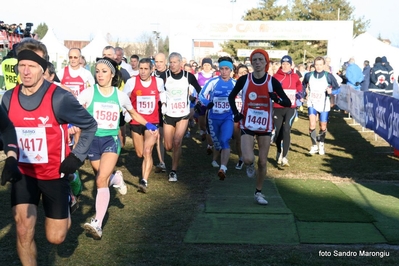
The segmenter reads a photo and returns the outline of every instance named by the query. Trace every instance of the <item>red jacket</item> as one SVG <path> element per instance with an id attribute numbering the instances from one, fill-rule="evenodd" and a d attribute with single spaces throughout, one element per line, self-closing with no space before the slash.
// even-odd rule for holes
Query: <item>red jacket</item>
<path id="1" fill-rule="evenodd" d="M 287 95 L 291 102 L 292 103 L 291 108 L 296 108 L 296 102 L 297 96 L 298 94 L 301 99 L 302 97 L 302 84 L 298 75 L 292 70 L 291 72 L 287 73 L 283 72 L 281 68 L 281 66 L 276 73 L 272 76 L 280 82 L 284 91 Z M 276 108 L 286 108 L 276 103 L 274 103 L 273 107 Z"/>

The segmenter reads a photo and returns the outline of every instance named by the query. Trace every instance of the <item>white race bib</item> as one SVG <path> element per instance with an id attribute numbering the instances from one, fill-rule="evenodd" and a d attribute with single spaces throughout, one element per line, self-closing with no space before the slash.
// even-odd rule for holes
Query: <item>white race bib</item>
<path id="1" fill-rule="evenodd" d="M 116 129 L 119 125 L 119 105 L 111 103 L 109 103 L 95 102 L 93 108 L 93 113 L 94 117 L 97 122 L 98 126 L 98 128 L 103 129 Z"/>
<path id="2" fill-rule="evenodd" d="M 20 156 L 19 157 L 19 162 L 26 163 L 35 164 L 44 163 L 48 163 L 48 153 L 47 140 L 46 135 L 45 128 L 31 127 L 15 127 L 18 143 Z"/>
<path id="3" fill-rule="evenodd" d="M 228 101 L 228 97 L 214 97 L 213 99 L 214 105 L 212 109 L 213 109 L 213 113 L 220 114 L 224 113 L 229 112 L 230 108 L 229 102 Z"/>
<path id="4" fill-rule="evenodd" d="M 245 127 L 251 130 L 256 131 L 261 131 L 266 130 L 267 125 L 268 121 L 268 113 L 267 111 L 254 109 L 249 108 L 247 112 L 245 123 Z"/>
<path id="5" fill-rule="evenodd" d="M 152 114 L 155 109 L 156 104 L 158 104 L 155 101 L 155 96 L 137 96 L 137 111 L 138 113 L 147 115 Z"/>

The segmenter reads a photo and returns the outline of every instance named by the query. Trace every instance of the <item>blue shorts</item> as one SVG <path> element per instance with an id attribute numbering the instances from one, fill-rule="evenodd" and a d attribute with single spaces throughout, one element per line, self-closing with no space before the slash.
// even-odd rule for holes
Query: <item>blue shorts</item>
<path id="1" fill-rule="evenodd" d="M 90 161 L 93 161 L 100 160 L 102 154 L 105 153 L 115 153 L 119 155 L 121 150 L 121 144 L 119 139 L 118 136 L 105 136 L 103 137 L 95 136 L 92 142 L 88 153 L 88 157 Z"/>
<path id="2" fill-rule="evenodd" d="M 319 121 L 322 122 L 328 122 L 328 118 L 329 114 L 328 110 L 327 112 L 317 112 L 313 107 L 308 107 L 308 115 L 317 115 L 319 113 Z"/>

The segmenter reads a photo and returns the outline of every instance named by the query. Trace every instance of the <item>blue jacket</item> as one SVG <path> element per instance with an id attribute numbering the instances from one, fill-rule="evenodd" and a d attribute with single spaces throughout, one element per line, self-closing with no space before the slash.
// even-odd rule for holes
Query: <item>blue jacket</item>
<path id="1" fill-rule="evenodd" d="M 354 89 L 359 90 L 360 90 L 360 83 L 364 80 L 364 76 L 362 71 L 358 65 L 354 63 L 350 63 L 352 64 L 349 64 L 346 70 L 346 75 L 345 73 L 347 80 L 347 84 L 353 87 Z"/>

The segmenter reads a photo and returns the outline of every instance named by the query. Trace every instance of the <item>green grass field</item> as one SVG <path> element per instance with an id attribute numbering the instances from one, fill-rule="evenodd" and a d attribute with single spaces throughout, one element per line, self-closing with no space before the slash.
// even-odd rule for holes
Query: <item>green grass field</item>
<path id="1" fill-rule="evenodd" d="M 130 138 L 122 151 L 117 167 L 124 173 L 125 181 L 128 185 L 128 193 L 124 196 L 117 193 L 115 189 L 111 188 L 111 200 L 104 223 L 102 240 L 96 241 L 86 235 L 82 227 L 94 214 L 95 193 L 93 172 L 87 161 L 81 169 L 81 173 L 84 189 L 79 208 L 72 216 L 73 225 L 63 245 L 53 246 L 46 241 L 43 227 L 44 217 L 40 207 L 36 235 L 39 265 L 398 265 L 399 250 L 397 245 L 381 244 L 286 244 L 277 243 L 263 244 L 233 243 L 226 244 L 189 243 L 185 242 L 187 233 L 208 206 L 217 209 L 218 205 L 208 205 L 210 197 L 220 190 L 229 195 L 229 179 L 243 179 L 242 191 L 238 187 L 231 188 L 231 197 L 241 192 L 249 197 L 235 198 L 237 209 L 256 212 L 256 208 L 273 208 L 272 198 L 268 207 L 257 206 L 253 201 L 254 180 L 246 177 L 245 170 L 234 170 L 237 159 L 234 147 L 228 167 L 227 177 L 223 184 L 217 183 L 217 169 L 211 166 L 211 157 L 206 154 L 206 144 L 201 142 L 194 129 L 189 139 L 184 139 L 182 157 L 178 171 L 178 183 L 168 183 L 166 174 L 150 174 L 148 194 L 138 193 L 138 179 L 141 174 L 141 160 L 136 157 Z M 354 195 L 352 200 L 361 207 L 367 203 L 367 193 L 374 193 L 376 199 L 387 193 L 395 200 L 399 189 L 398 172 L 398 158 L 393 156 L 392 148 L 381 138 L 376 139 L 373 132 L 362 132 L 362 128 L 346 118 L 343 113 L 331 113 L 326 142 L 326 156 L 308 155 L 310 144 L 308 133 L 308 121 L 305 113 L 301 113 L 298 121 L 293 124 L 291 149 L 288 156 L 291 167 L 283 168 L 275 164 L 276 149 L 274 145 L 270 148 L 268 163 L 268 177 L 275 179 L 314 179 L 330 181 L 337 185 L 340 189 Z M 0 187 L 0 197 L 4 203 L 0 205 L 0 265 L 20 265 L 15 246 L 15 228 L 10 209 L 10 186 Z M 399 219 L 399 213 L 379 200 L 366 209 L 381 224 L 388 219 Z M 249 221 L 237 235 L 247 236 L 245 230 L 251 231 L 259 228 L 259 224 L 253 227 Z M 382 228 L 383 232 L 392 237 L 391 242 L 397 241 L 398 230 Z M 392 184 L 392 191 L 383 190 L 378 184 Z M 283 203 L 275 201 L 280 209 L 275 211 L 285 213 L 286 208 Z M 299 230 L 309 230 L 309 223 L 301 223 Z M 166 153 L 167 166 L 171 165 L 170 153 Z M 381 252 L 376 254 L 382 256 L 367 256 L 368 252 Z M 314 231 L 319 230 L 319 224 L 315 224 Z M 317 236 L 309 236 L 309 243 Z M 154 165 L 158 162 L 154 152 Z M 218 240 L 217 233 L 211 237 Z M 224 214 L 224 219 L 228 219 L 228 214 Z"/>

